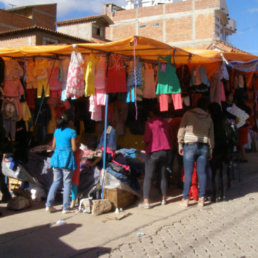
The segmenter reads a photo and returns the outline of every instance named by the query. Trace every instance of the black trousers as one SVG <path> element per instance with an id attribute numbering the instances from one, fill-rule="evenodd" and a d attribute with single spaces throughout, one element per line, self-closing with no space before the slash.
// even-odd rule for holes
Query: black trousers
<path id="1" fill-rule="evenodd" d="M 154 172 L 157 171 L 161 176 L 161 181 L 160 186 L 162 194 L 162 196 L 166 196 L 167 189 L 167 185 L 166 168 L 168 164 L 169 158 L 170 150 L 162 150 L 160 151 L 154 152 L 147 155 L 147 159 L 145 165 L 145 174 L 143 188 L 143 195 L 144 199 L 149 199 L 150 192 L 151 186 L 151 182 Z"/>

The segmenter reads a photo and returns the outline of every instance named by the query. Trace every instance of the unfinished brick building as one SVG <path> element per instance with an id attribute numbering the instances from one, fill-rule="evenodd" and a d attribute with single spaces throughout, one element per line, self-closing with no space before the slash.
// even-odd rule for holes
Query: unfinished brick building
<path id="1" fill-rule="evenodd" d="M 133 5 L 131 0 L 127 0 L 127 9 L 122 9 L 112 4 L 108 4 L 104 5 L 104 14 L 108 15 L 113 21 L 106 29 L 106 38 L 113 41 L 133 35 L 140 35 L 158 40 L 174 46 L 208 48 L 212 45 L 213 47 L 215 41 L 226 41 L 228 36 L 235 32 L 236 28 L 235 20 L 229 18 L 227 6 L 225 0 L 181 0 L 155 1 L 149 0 L 137 1 L 138 6 Z"/>

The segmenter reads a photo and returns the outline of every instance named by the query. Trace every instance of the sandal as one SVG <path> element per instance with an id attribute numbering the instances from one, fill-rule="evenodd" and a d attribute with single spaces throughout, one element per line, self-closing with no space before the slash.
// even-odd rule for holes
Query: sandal
<path id="1" fill-rule="evenodd" d="M 198 203 L 199 208 L 200 207 L 204 207 L 204 197 L 200 198 L 199 197 Z"/>

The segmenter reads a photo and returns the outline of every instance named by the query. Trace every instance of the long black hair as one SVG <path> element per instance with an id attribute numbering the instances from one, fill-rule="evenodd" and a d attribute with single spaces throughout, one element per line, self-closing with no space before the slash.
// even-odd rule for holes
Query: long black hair
<path id="1" fill-rule="evenodd" d="M 61 128 L 59 129 L 63 130 L 69 126 L 69 122 L 73 120 L 73 116 L 71 112 L 67 111 L 65 111 L 60 118 L 57 119 L 57 128 Z"/>

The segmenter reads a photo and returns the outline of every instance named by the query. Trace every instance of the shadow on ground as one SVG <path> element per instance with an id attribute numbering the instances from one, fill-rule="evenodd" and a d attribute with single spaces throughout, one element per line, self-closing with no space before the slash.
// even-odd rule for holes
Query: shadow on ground
<path id="1" fill-rule="evenodd" d="M 88 248 L 77 250 L 70 246 L 65 243 L 60 239 L 74 231 L 82 225 L 71 223 L 58 226 L 59 225 L 52 225 L 48 224 L 40 226 L 25 229 L 17 231 L 10 232 L 0 235 L 0 243 L 1 257 L 17 257 L 21 258 L 26 257 L 77 257 L 83 254 L 85 258 L 86 257 L 98 257 L 103 254 L 110 253 L 111 249 L 110 248 L 96 247 Z M 87 242 L 87 236 L 85 236 L 85 242 Z"/>

